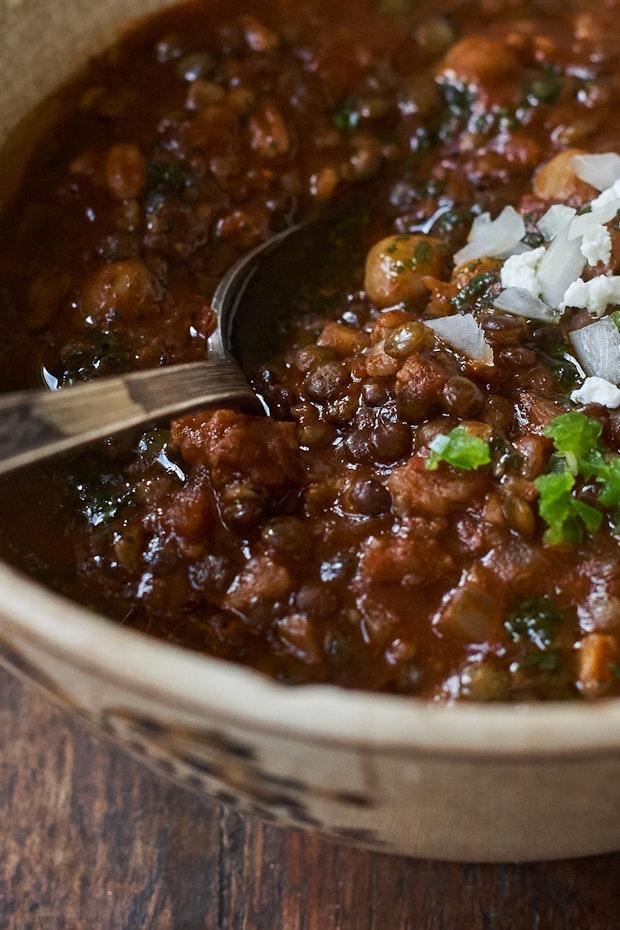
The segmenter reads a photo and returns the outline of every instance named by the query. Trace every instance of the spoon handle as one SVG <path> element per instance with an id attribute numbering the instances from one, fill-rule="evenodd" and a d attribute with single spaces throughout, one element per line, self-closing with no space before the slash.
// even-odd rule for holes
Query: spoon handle
<path id="1" fill-rule="evenodd" d="M 56 392 L 36 391 L 23 391 L 0 396 L 0 474 L 92 441 L 159 418 L 214 404 L 227 405 L 232 403 L 250 405 L 258 411 L 259 404 L 237 363 L 229 357 L 222 357 L 202 362 L 182 364 L 93 381 L 83 385 L 67 387 Z"/>

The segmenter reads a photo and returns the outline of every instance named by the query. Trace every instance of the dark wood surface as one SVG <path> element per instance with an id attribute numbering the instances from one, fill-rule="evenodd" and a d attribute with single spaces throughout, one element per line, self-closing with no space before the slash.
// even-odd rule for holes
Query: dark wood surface
<path id="1" fill-rule="evenodd" d="M 283 830 L 239 817 L 167 784 L 63 714 L 38 694 L 0 670 L 0 780 L 2 820 L 0 826 L 0 930 L 613 930 L 620 927 L 620 855 L 569 862 L 522 865 L 459 865 L 407 860 L 340 847 L 308 834 Z"/>

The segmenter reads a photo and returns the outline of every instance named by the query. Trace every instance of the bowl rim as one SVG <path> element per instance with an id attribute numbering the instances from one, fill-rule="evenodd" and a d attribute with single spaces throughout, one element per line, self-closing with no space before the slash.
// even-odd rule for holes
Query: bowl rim
<path id="1" fill-rule="evenodd" d="M 447 705 L 409 697 L 344 689 L 328 684 L 289 686 L 273 681 L 255 670 L 180 647 L 123 626 L 50 591 L 7 564 L 0 562 L 0 611 L 5 630 L 32 647 L 76 667 L 80 672 L 161 704 L 174 722 L 174 712 L 205 719 L 205 729 L 212 729 L 214 723 L 260 733 L 270 738 L 323 744 L 342 749 L 367 749 L 376 754 L 453 757 L 463 760 L 481 759 L 499 764 L 521 761 L 555 764 L 561 759 L 620 755 L 620 699 L 608 699 L 590 703 L 550 702 L 545 704 Z"/>

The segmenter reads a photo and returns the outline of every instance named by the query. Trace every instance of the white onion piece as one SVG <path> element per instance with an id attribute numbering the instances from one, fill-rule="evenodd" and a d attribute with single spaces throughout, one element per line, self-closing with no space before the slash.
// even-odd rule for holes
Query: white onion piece
<path id="1" fill-rule="evenodd" d="M 597 321 L 571 333 L 570 338 L 579 361 L 587 375 L 598 377 L 615 384 L 620 384 L 620 330 L 609 316 Z"/>
<path id="2" fill-rule="evenodd" d="M 572 168 L 579 179 L 601 191 L 612 186 L 616 180 L 620 180 L 620 157 L 616 152 L 590 155 L 576 155 L 572 160 Z"/>
<path id="3" fill-rule="evenodd" d="M 430 320 L 425 320 L 423 324 L 430 328 L 446 343 L 454 349 L 473 360 L 478 361 L 486 365 L 493 365 L 494 361 L 492 348 L 485 338 L 483 330 L 476 321 L 472 314 L 456 314 L 451 316 Z"/>
<path id="4" fill-rule="evenodd" d="M 550 307 L 539 298 L 535 296 L 529 291 L 523 288 L 511 287 L 503 291 L 494 301 L 494 306 L 509 313 L 531 319 L 557 323 L 562 315 Z"/>
<path id="5" fill-rule="evenodd" d="M 525 225 L 522 217 L 512 206 L 506 206 L 497 218 L 490 223 L 484 225 L 466 245 L 454 255 L 454 261 L 457 266 L 482 257 L 498 257 L 510 252 L 525 235 Z"/>
<path id="6" fill-rule="evenodd" d="M 484 212 L 474 218 L 467 240 L 468 242 L 480 235 L 482 231 L 490 225 L 492 221 L 491 216 L 489 212 Z"/>
<path id="7" fill-rule="evenodd" d="M 538 269 L 538 278 L 541 288 L 541 296 L 545 303 L 554 309 L 559 306 L 569 285 L 580 276 L 585 266 L 586 260 L 581 252 L 579 240 L 568 240 L 568 229 L 566 229 L 554 239 L 543 257 Z"/>
<path id="8" fill-rule="evenodd" d="M 546 240 L 551 240 L 561 233 L 563 229 L 567 226 L 576 215 L 576 209 L 562 204 L 553 204 L 547 211 L 539 221 L 537 225 L 539 230 Z"/>
<path id="9" fill-rule="evenodd" d="M 620 199 L 616 199 L 603 206 L 590 212 L 575 217 L 570 224 L 567 237 L 571 240 L 587 234 L 594 230 L 598 225 L 604 225 L 614 218 L 616 214 L 620 209 Z"/>

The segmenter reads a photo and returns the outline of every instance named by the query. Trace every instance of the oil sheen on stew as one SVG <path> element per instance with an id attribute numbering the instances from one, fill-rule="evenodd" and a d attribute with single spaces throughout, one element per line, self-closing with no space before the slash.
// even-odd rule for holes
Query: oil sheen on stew
<path id="1" fill-rule="evenodd" d="M 594 265 L 582 258 L 580 297 L 568 312 L 535 318 L 495 304 L 511 282 L 538 301 L 535 264 L 555 243 L 540 219 L 587 218 L 600 191 L 578 175 L 574 155 L 620 151 L 620 10 L 613 0 L 596 6 L 571 0 L 489 0 L 446 4 L 389 0 L 208 0 L 160 14 L 129 33 L 63 90 L 3 222 L 0 240 L 0 389 L 64 386 L 125 370 L 203 359 L 215 319 L 209 301 L 220 278 L 235 259 L 279 230 L 324 211 L 357 188 L 357 246 L 344 249 L 337 234 L 325 243 L 323 283 L 304 290 L 304 268 L 282 268 L 299 282 L 299 311 L 271 355 L 249 372 L 272 414 L 266 419 L 228 410 L 198 412 L 4 478 L 0 487 L 0 555 L 76 601 L 157 637 L 256 668 L 286 683 L 323 682 L 439 700 L 502 701 L 607 697 L 620 688 L 620 410 L 579 389 L 587 375 L 571 335 L 600 319 L 617 330 L 613 295 L 593 309 L 586 282 L 614 274 L 620 262 L 620 234 L 615 214 L 588 234 Z M 461 263 L 453 257 L 507 207 L 519 234 L 500 255 L 496 245 Z"/>

